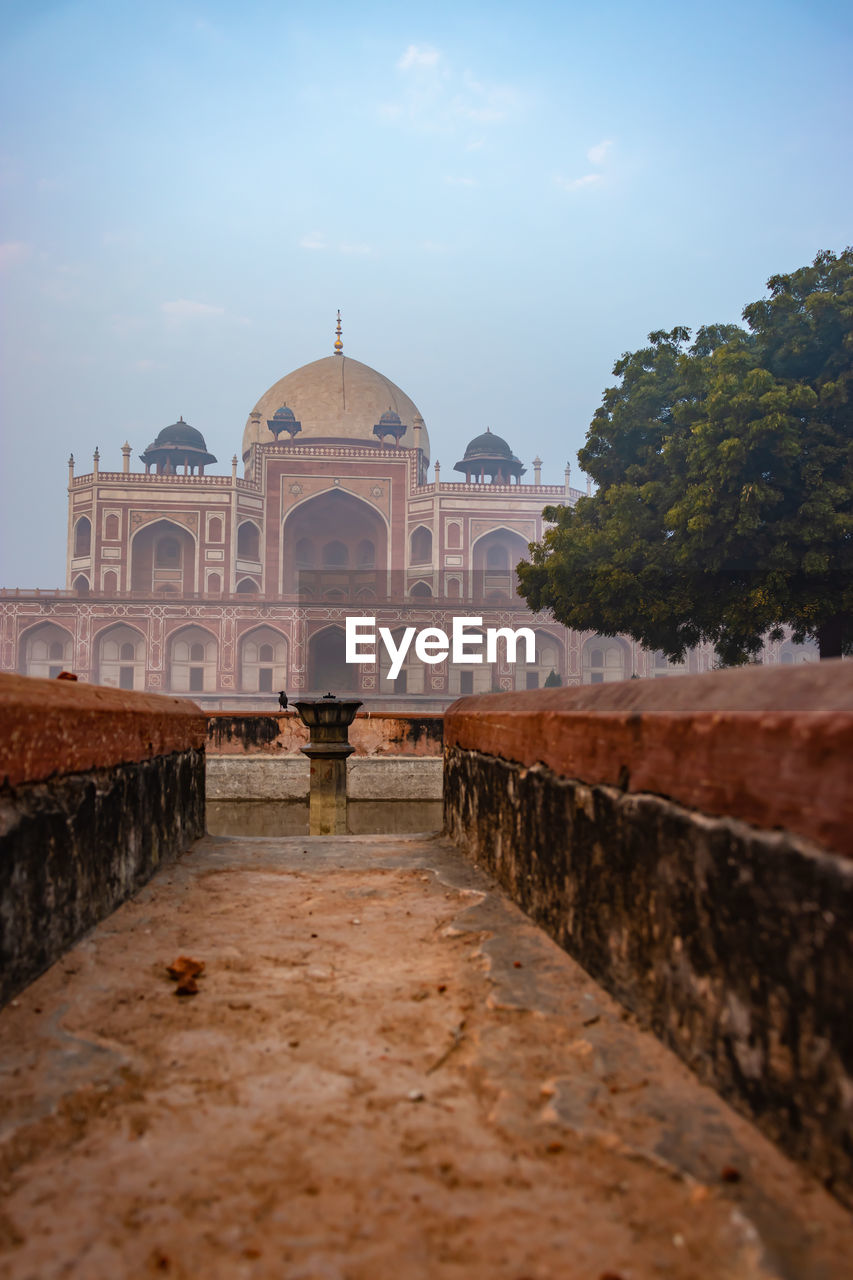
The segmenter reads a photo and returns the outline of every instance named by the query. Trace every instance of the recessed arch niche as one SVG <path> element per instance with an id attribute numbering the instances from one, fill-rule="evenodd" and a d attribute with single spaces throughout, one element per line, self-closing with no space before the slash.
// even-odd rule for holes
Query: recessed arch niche
<path id="1" fill-rule="evenodd" d="M 214 691 L 216 687 L 218 646 L 215 636 L 203 627 L 192 625 L 180 628 L 170 636 L 168 644 L 170 688 L 176 692 L 198 693 Z"/>
<path id="2" fill-rule="evenodd" d="M 240 643 L 240 686 L 243 691 L 269 694 L 286 688 L 287 675 L 288 645 L 286 637 L 272 627 L 265 625 L 251 630 L 242 637 Z"/>
<path id="3" fill-rule="evenodd" d="M 582 683 L 590 684 L 619 681 L 630 678 L 630 652 L 628 646 L 619 637 L 590 636 L 584 643 L 582 650 Z"/>
<path id="4" fill-rule="evenodd" d="M 117 624 L 104 629 L 95 637 L 95 678 L 97 683 L 128 690 L 143 690 L 145 686 L 145 637 L 137 629 L 125 624 Z"/>
<path id="5" fill-rule="evenodd" d="M 565 662 L 565 647 L 564 642 L 548 632 L 534 628 L 535 644 L 535 662 L 529 663 L 525 662 L 526 654 L 525 644 L 519 643 L 517 650 L 518 661 L 514 664 L 514 687 L 519 690 L 541 688 L 545 686 L 545 682 L 552 672 L 564 680 Z"/>
<path id="6" fill-rule="evenodd" d="M 472 548 L 472 565 L 475 581 L 475 591 L 479 598 L 495 603 L 509 602 L 518 597 L 516 567 L 517 563 L 529 555 L 528 542 L 518 533 L 505 527 L 498 527 L 479 537 Z"/>
<path id="7" fill-rule="evenodd" d="M 283 527 L 283 588 L 285 594 L 302 594 L 313 599 L 329 599 L 329 591 L 335 591 L 337 599 L 354 600 L 359 591 L 369 588 L 379 595 L 388 555 L 388 535 L 385 521 L 378 511 L 364 500 L 339 489 L 331 489 L 303 501 L 288 514 Z"/>
<path id="8" fill-rule="evenodd" d="M 136 532 L 131 543 L 131 590 L 144 593 L 165 591 L 188 595 L 194 592 L 195 539 L 186 528 L 167 519 L 162 519 L 144 526 Z"/>
<path id="9" fill-rule="evenodd" d="M 22 674 L 45 678 L 55 678 L 63 670 L 73 670 L 73 637 L 66 629 L 50 622 L 45 622 L 37 625 L 29 630 L 21 637 L 19 647 L 19 668 Z"/>

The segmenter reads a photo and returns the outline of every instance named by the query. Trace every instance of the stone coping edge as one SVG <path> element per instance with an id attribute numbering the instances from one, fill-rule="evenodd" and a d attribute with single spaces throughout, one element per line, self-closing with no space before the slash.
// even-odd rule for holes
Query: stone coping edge
<path id="1" fill-rule="evenodd" d="M 204 749 L 208 718 L 195 703 L 183 698 L 118 690 L 79 682 L 0 674 L 0 782 L 11 787 L 186 751 Z"/>
<path id="2" fill-rule="evenodd" d="M 791 831 L 841 855 L 853 857 L 853 663 L 831 662 L 803 672 L 738 670 L 684 677 L 528 693 L 469 697 L 450 705 L 445 716 L 445 747 L 469 750 L 527 766 L 544 765 L 563 778 L 616 787 L 625 792 L 656 794 L 710 815 L 734 817 L 758 827 Z M 843 709 L 830 709 L 834 697 Z"/>

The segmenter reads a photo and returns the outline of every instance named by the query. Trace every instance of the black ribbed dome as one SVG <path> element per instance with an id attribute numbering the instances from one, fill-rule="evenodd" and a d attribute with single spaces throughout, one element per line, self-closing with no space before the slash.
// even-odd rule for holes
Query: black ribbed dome
<path id="1" fill-rule="evenodd" d="M 273 416 L 273 419 L 278 422 L 291 421 L 295 421 L 295 415 L 292 409 L 286 405 L 282 405 L 279 409 L 276 410 Z"/>
<path id="2" fill-rule="evenodd" d="M 199 450 L 203 452 L 207 451 L 206 443 L 202 433 L 185 422 L 181 417 L 177 422 L 170 425 L 161 430 L 156 439 L 153 447 L 161 447 L 165 445 L 177 445 Z"/>
<path id="3" fill-rule="evenodd" d="M 454 470 L 464 473 L 468 484 L 473 474 L 476 483 L 478 476 L 481 483 L 486 475 L 491 477 L 491 484 L 508 484 L 513 476 L 518 482 L 525 470 L 519 459 L 514 455 L 508 443 L 502 438 L 494 434 L 487 428 L 485 432 L 472 439 L 467 446 L 462 460 L 454 464 Z"/>
<path id="4" fill-rule="evenodd" d="M 513 459 L 514 456 L 510 447 L 504 439 L 492 433 L 487 428 L 487 431 L 471 440 L 467 446 L 464 455 L 464 459 L 477 458 L 500 458 Z"/>
<path id="5" fill-rule="evenodd" d="M 203 435 L 180 417 L 178 421 L 162 429 L 154 441 L 140 456 L 147 468 L 155 464 L 158 474 L 175 473 L 175 468 L 181 466 L 192 470 L 198 466 L 201 474 L 205 465 L 216 462 L 215 456 L 209 453 Z"/>

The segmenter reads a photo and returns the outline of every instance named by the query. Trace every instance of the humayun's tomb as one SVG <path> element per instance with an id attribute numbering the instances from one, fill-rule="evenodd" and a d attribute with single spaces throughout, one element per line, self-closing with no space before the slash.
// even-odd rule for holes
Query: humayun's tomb
<path id="1" fill-rule="evenodd" d="M 430 480 L 430 443 L 426 425 L 413 401 L 386 376 L 343 354 L 339 323 L 333 354 L 292 371 L 268 389 L 248 415 L 242 442 L 243 475 L 236 454 L 226 475 L 206 471 L 215 462 L 200 431 L 181 420 L 162 430 L 140 456 L 145 470 L 131 471 L 131 446 L 123 444 L 121 471 L 102 471 L 96 449 L 91 473 L 77 476 L 70 458 L 66 590 L 59 592 L 5 588 L 1 595 L 0 669 L 42 677 L 70 670 L 83 680 L 128 689 L 186 693 L 208 708 L 270 708 L 280 688 L 297 695 L 352 691 L 371 708 L 440 710 L 461 693 L 541 687 L 552 672 L 566 685 L 707 670 L 715 664 L 713 648 L 701 646 L 678 668 L 626 638 L 569 631 L 543 615 L 533 616 L 515 590 L 514 567 L 543 534 L 543 507 L 578 501 L 567 466 L 564 485 L 541 484 L 541 461 L 533 459 L 533 484 L 509 444 L 487 429 L 469 442 L 447 481 L 435 462 Z M 398 636 L 406 626 L 450 628 L 451 615 L 480 616 L 484 628 L 531 626 L 536 634 L 535 662 L 509 663 L 501 649 L 494 664 L 421 663 L 412 651 L 393 681 L 386 650 L 378 647 L 376 662 L 355 666 L 344 661 L 344 623 L 351 614 L 368 615 Z M 817 651 L 788 642 L 766 645 L 765 662 L 809 660 Z"/>

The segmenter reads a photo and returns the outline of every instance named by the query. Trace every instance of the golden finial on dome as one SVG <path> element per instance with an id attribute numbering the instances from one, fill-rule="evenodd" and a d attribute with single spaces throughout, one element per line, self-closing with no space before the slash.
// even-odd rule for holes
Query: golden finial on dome
<path id="1" fill-rule="evenodd" d="M 336 355 L 343 355 L 343 345 L 341 335 L 341 314 L 339 309 L 337 312 L 336 335 L 336 339 L 334 345 L 334 351 Z"/>

